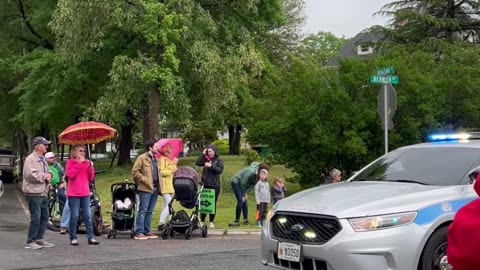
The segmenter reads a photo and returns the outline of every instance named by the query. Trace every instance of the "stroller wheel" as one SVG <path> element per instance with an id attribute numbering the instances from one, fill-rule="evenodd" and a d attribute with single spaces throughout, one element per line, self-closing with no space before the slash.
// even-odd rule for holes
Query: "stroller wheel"
<path id="1" fill-rule="evenodd" d="M 170 229 L 170 237 L 173 238 L 174 238 L 175 232 L 173 229 Z"/>
<path id="2" fill-rule="evenodd" d="M 109 230 L 108 235 L 108 239 L 110 239 L 110 238 L 115 236 L 116 235 L 116 231 L 114 230 Z"/>
<path id="3" fill-rule="evenodd" d="M 201 234 L 204 239 L 206 237 L 208 233 L 208 229 L 207 225 L 203 225 L 201 228 Z"/>
<path id="4" fill-rule="evenodd" d="M 189 228 L 185 231 L 185 238 L 188 240 L 190 240 L 192 236 L 192 229 L 191 227 Z"/>
<path id="5" fill-rule="evenodd" d="M 167 239 L 168 237 L 168 236 L 170 229 L 167 227 L 165 227 L 162 231 L 162 239 Z"/>

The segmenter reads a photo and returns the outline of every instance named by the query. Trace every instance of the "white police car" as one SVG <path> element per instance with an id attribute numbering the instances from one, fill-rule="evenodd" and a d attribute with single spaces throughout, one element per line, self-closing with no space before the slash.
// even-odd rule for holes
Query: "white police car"
<path id="1" fill-rule="evenodd" d="M 480 165 L 480 142 L 471 139 L 480 138 L 480 134 L 440 134 L 429 136 L 431 142 L 403 147 L 389 153 L 372 162 L 345 182 L 313 188 L 293 195 L 277 203 L 268 214 L 268 224 L 263 227 L 261 241 L 262 263 L 283 269 L 348 270 L 410 270 L 414 269 L 427 270 L 447 269 L 446 255 L 447 239 L 447 229 L 457 210 L 478 197 L 473 189 L 469 173 Z"/>

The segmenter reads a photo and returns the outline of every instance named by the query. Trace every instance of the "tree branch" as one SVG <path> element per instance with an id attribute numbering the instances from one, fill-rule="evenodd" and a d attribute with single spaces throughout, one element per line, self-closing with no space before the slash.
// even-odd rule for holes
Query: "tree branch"
<path id="1" fill-rule="evenodd" d="M 40 40 L 42 41 L 42 46 L 46 48 L 46 49 L 53 50 L 54 48 L 52 44 L 47 40 L 45 39 L 36 32 L 33 27 L 30 23 L 27 18 L 22 0 L 18 0 L 18 3 L 19 11 L 23 21 L 31 33 Z"/>

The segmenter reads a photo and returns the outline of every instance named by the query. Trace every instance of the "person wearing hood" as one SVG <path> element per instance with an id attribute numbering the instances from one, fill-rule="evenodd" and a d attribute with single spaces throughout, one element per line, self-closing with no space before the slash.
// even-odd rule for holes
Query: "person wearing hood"
<path id="1" fill-rule="evenodd" d="M 480 263 L 480 235 L 479 231 L 480 227 L 480 199 L 476 199 L 458 210 L 451 225 L 448 227 L 447 236 L 447 253 L 448 263 L 451 265 L 453 270 L 474 270 L 479 269 Z M 475 178 L 474 189 L 479 196 L 480 194 L 480 174 L 479 172 Z"/>
<path id="2" fill-rule="evenodd" d="M 198 158 L 196 162 L 196 166 L 202 166 L 203 168 L 201 179 L 201 182 L 206 189 L 215 189 L 215 210 L 220 192 L 220 176 L 222 173 L 224 168 L 223 163 L 219 156 L 217 148 L 213 145 L 209 145 Z M 214 229 L 214 224 L 215 214 L 209 214 L 209 227 Z M 201 227 L 205 221 L 206 217 L 206 213 L 200 213 Z"/>
<path id="3" fill-rule="evenodd" d="M 248 217 L 247 194 L 254 188 L 256 184 L 259 179 L 259 171 L 264 170 L 268 173 L 269 168 L 267 164 L 263 163 L 261 164 L 258 162 L 252 162 L 249 166 L 243 169 L 236 174 L 233 178 L 231 183 L 234 194 L 237 201 L 236 211 L 235 216 L 235 221 L 228 224 L 231 227 L 236 227 L 240 225 L 239 221 L 241 213 L 243 212 L 244 221 L 243 222 L 244 225 L 249 225 Z"/>

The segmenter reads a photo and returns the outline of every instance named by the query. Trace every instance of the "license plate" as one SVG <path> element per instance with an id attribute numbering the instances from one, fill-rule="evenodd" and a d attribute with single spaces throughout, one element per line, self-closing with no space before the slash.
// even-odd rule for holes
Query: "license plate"
<path id="1" fill-rule="evenodd" d="M 278 251 L 277 255 L 279 259 L 297 262 L 299 262 L 301 257 L 301 245 L 289 243 L 279 242 L 278 245 Z"/>

